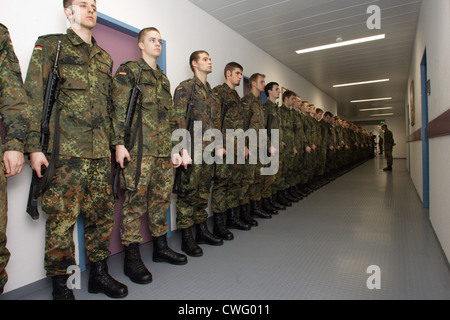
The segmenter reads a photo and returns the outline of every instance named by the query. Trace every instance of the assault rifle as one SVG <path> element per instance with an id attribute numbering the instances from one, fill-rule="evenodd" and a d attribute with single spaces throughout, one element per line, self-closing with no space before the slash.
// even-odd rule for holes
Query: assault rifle
<path id="1" fill-rule="evenodd" d="M 127 108 L 127 112 L 125 124 L 124 147 L 129 150 L 131 142 L 132 130 L 132 126 L 134 115 L 136 111 L 137 102 L 141 93 L 139 86 L 140 81 L 142 73 L 143 68 L 141 65 L 138 77 L 131 92 L 130 97 L 129 103 Z M 120 164 L 116 161 L 115 165 L 113 177 L 113 191 L 115 200 L 119 200 L 120 178 L 121 168 Z M 128 160 L 124 158 L 124 166 L 126 167 L 128 164 Z"/>
<path id="2" fill-rule="evenodd" d="M 41 121 L 41 131 L 40 146 L 43 153 L 47 156 L 50 138 L 50 121 L 54 105 L 58 98 L 62 80 L 59 75 L 58 61 L 61 49 L 61 41 L 58 42 L 57 52 L 54 65 L 53 70 L 49 75 L 44 102 Z M 50 177 L 38 178 L 37 173 L 33 171 L 27 206 L 27 212 L 33 220 L 37 220 L 39 218 L 38 205 L 38 199 L 46 189 L 44 185 L 48 185 L 48 181 L 44 181 L 52 178 Z M 45 166 L 41 166 L 41 173 L 43 177 L 46 170 Z"/>

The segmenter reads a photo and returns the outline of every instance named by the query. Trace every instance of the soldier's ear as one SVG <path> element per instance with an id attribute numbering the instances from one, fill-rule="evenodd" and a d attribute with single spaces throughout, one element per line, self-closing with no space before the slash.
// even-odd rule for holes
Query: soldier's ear
<path id="1" fill-rule="evenodd" d="M 144 50 L 145 48 L 144 43 L 143 42 L 139 42 L 138 45 L 141 50 Z"/>

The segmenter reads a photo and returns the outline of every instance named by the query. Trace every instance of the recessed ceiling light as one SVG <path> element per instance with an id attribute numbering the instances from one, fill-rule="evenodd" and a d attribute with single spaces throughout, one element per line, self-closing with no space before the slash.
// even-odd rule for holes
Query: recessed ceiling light
<path id="1" fill-rule="evenodd" d="M 298 54 L 302 54 L 317 51 L 329 49 L 339 47 L 351 45 L 373 41 L 383 39 L 385 38 L 385 33 L 380 35 L 362 38 L 357 39 L 353 40 L 338 42 L 326 45 L 319 46 L 306 49 L 298 50 L 295 52 Z"/>
<path id="2" fill-rule="evenodd" d="M 369 102 L 375 101 L 379 101 L 392 100 L 392 97 L 388 97 L 386 98 L 379 98 L 373 99 L 357 100 L 351 101 L 351 103 Z"/>
<path id="3" fill-rule="evenodd" d="M 390 79 L 383 79 L 379 80 L 375 80 L 369 81 L 359 82 L 344 84 L 334 85 L 333 87 L 335 88 L 351 86 L 361 85 L 377 83 L 386 82 L 390 81 Z"/>
<path id="4" fill-rule="evenodd" d="M 388 116 L 392 116 L 395 114 L 393 113 L 387 113 L 385 114 L 377 114 L 371 115 L 371 117 L 375 117 Z"/>
<path id="5" fill-rule="evenodd" d="M 376 108 L 366 109 L 361 109 L 359 110 L 360 112 L 373 111 L 385 110 L 392 109 L 392 107 L 384 107 L 380 108 Z"/>

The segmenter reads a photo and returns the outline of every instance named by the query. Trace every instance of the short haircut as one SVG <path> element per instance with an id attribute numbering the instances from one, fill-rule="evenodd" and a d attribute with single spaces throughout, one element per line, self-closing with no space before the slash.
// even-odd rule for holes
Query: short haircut
<path id="1" fill-rule="evenodd" d="M 72 5 L 73 1 L 74 0 L 63 0 L 63 6 L 65 9 L 70 7 Z"/>
<path id="2" fill-rule="evenodd" d="M 317 114 L 322 113 L 324 113 L 323 109 L 319 108 L 316 108 L 316 112 Z"/>
<path id="3" fill-rule="evenodd" d="M 286 90 L 283 94 L 282 98 L 283 100 L 283 104 L 284 102 L 287 98 L 289 98 L 293 96 L 297 96 L 296 93 L 290 90 Z"/>
<path id="4" fill-rule="evenodd" d="M 201 50 L 200 50 L 193 52 L 190 56 L 190 57 L 189 61 L 191 70 L 194 72 L 194 68 L 192 64 L 193 61 L 198 61 L 200 57 L 200 54 L 204 53 L 208 55 L 209 57 L 209 53 L 207 51 Z"/>
<path id="5" fill-rule="evenodd" d="M 249 79 L 250 88 L 254 87 L 252 83 L 257 81 L 259 77 L 261 77 L 265 78 L 265 75 L 263 74 L 258 73 L 254 73 Z"/>
<path id="6" fill-rule="evenodd" d="M 228 71 L 232 72 L 236 69 L 244 70 L 242 66 L 239 63 L 235 62 L 230 62 L 225 66 L 224 73 L 225 78 L 227 77 L 227 73 Z"/>
<path id="7" fill-rule="evenodd" d="M 143 29 L 139 32 L 139 33 L 137 37 L 137 42 L 139 43 L 144 41 L 143 39 L 148 32 L 155 31 L 159 33 L 161 32 L 156 28 L 154 27 L 148 27 Z"/>
<path id="8" fill-rule="evenodd" d="M 264 91 L 267 97 L 269 97 L 269 91 L 272 91 L 274 86 L 279 86 L 279 84 L 275 82 L 271 82 L 267 84 Z"/>
<path id="9" fill-rule="evenodd" d="M 328 111 L 324 113 L 324 117 L 330 116 L 328 117 L 333 117 L 333 114 L 330 112 Z"/>

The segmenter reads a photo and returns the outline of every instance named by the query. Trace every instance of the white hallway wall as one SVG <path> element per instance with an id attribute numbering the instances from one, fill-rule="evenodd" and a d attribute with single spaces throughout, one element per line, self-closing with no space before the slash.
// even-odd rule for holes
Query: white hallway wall
<path id="1" fill-rule="evenodd" d="M 448 40 L 450 36 L 450 0 L 424 0 L 422 5 L 410 71 L 410 81 L 414 79 L 415 85 L 416 117 L 416 126 L 408 128 L 412 133 L 422 128 L 421 100 L 422 98 L 420 80 L 421 80 L 420 65 L 426 48 L 427 54 L 427 66 L 428 78 L 431 82 L 431 94 L 428 98 L 428 111 L 429 121 L 433 120 L 449 109 L 450 105 L 450 93 L 448 89 L 450 84 L 450 44 Z M 448 165 L 450 158 L 450 135 L 437 138 L 430 139 L 429 146 L 430 168 L 430 220 L 447 258 L 450 259 L 450 198 L 448 194 L 450 183 L 450 171 Z M 411 177 L 419 195 L 423 200 L 422 153 L 422 142 L 413 142 L 410 147 L 411 151 L 410 165 Z M 409 87 L 405 92 L 409 98 Z"/>
<path id="2" fill-rule="evenodd" d="M 336 102 L 313 85 L 278 61 L 250 43 L 227 27 L 186 0 L 170 0 L 166 1 L 146 0 L 131 0 L 127 1 L 111 0 L 105 1 L 97 0 L 98 8 L 100 12 L 139 29 L 150 26 L 158 27 L 167 43 L 167 62 L 168 76 L 172 85 L 172 91 L 182 81 L 192 76 L 188 63 L 189 56 L 194 50 L 203 49 L 209 52 L 213 60 L 214 71 L 209 77 L 209 82 L 213 87 L 223 82 L 223 69 L 226 63 L 235 60 L 244 66 L 244 74 L 249 77 L 252 73 L 259 72 L 265 74 L 267 81 L 277 81 L 280 85 L 293 90 L 300 94 L 302 98 L 313 102 L 327 111 L 336 112 Z M 45 231 L 45 214 L 37 221 L 32 221 L 25 212 L 31 173 L 30 167 L 26 167 L 21 174 L 8 180 L 8 199 L 9 203 L 7 236 L 8 240 L 8 248 L 12 254 L 7 270 L 10 278 L 4 290 L 7 292 L 39 280 L 45 277 L 43 266 Z M 40 35 L 65 32 L 67 24 L 62 8 L 62 1 L 46 0 L 37 1 L 29 0 L 8 1 L 0 0 L 0 22 L 8 27 L 12 38 L 15 50 L 20 62 L 24 79 L 35 41 Z"/>

